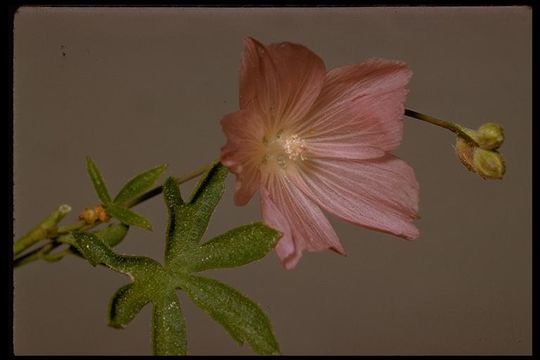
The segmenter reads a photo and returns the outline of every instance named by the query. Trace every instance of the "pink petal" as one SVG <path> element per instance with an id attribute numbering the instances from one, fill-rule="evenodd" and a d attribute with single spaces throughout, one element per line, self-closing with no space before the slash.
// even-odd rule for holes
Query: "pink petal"
<path id="1" fill-rule="evenodd" d="M 350 65 L 337 68 L 328 73 L 322 90 L 312 109 L 306 117 L 307 121 L 295 129 L 308 141 L 325 145 L 329 148 L 338 144 L 343 147 L 348 146 L 345 155 L 342 150 L 338 153 L 341 157 L 363 159 L 362 151 L 354 149 L 361 147 L 377 148 L 386 151 L 393 149 L 399 145 L 401 141 L 403 130 L 404 102 L 408 91 L 405 87 L 413 74 L 404 63 L 378 59 L 373 59 L 357 65 Z"/>
<path id="2" fill-rule="evenodd" d="M 242 58 L 240 82 L 240 109 L 253 109 L 262 114 L 272 127 L 280 128 L 286 122 L 293 123 L 300 120 L 308 111 L 319 94 L 326 75 L 324 63 L 318 56 L 304 46 L 286 42 L 265 46 L 253 38 L 248 37 L 244 41 L 245 46 Z"/>
<path id="3" fill-rule="evenodd" d="M 288 178 L 274 177 L 268 182 L 267 187 L 261 187 L 261 205 L 263 218 L 268 225 L 280 231 L 283 235 L 276 246 L 276 252 L 286 269 L 293 269 L 301 257 L 304 250 L 315 251 L 330 249 L 344 255 L 345 252 L 335 232 L 320 208 L 291 183 Z"/>
<path id="4" fill-rule="evenodd" d="M 234 200 L 236 205 L 245 205 L 251 198 L 259 185 L 259 172 L 258 168 L 264 154 L 261 148 L 261 140 L 263 136 L 263 120 L 255 113 L 248 110 L 240 110 L 240 111 L 226 115 L 221 121 L 222 128 L 227 138 L 227 143 L 222 147 L 221 152 L 220 159 L 223 165 L 229 168 L 236 176 L 236 186 Z"/>
<path id="5" fill-rule="evenodd" d="M 407 239 L 414 239 L 418 237 L 419 231 L 411 222 L 417 217 L 418 205 L 418 185 L 412 168 L 403 161 L 387 153 L 386 156 L 371 160 L 357 161 L 348 161 L 337 159 L 325 159 L 309 161 L 301 172 L 301 178 L 295 179 L 299 187 L 320 206 L 327 211 L 347 221 L 369 228 L 394 234 Z"/>
<path id="6" fill-rule="evenodd" d="M 323 158 L 353 159 L 369 159 L 376 158 L 386 155 L 385 151 L 374 147 L 368 147 L 356 144 L 346 143 L 335 143 L 313 142 L 308 142 L 308 157 Z"/>

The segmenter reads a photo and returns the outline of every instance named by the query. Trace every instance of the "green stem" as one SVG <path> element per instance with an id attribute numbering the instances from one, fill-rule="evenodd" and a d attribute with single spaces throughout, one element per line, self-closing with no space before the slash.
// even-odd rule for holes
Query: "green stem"
<path id="1" fill-rule="evenodd" d="M 414 118 L 445 128 L 464 138 L 467 141 L 474 145 L 478 146 L 477 142 L 467 133 L 465 128 L 464 128 L 458 124 L 449 121 L 443 120 L 424 114 L 409 109 L 405 109 L 405 115 Z"/>
<path id="2" fill-rule="evenodd" d="M 52 242 L 48 242 L 48 243 L 39 248 L 25 254 L 15 259 L 13 264 L 15 268 L 22 266 L 26 264 L 40 259 L 49 252 L 53 250 L 55 247 Z M 57 246 L 60 244 L 56 245 Z"/>
<path id="3" fill-rule="evenodd" d="M 13 245 L 13 252 L 15 256 L 41 240 L 48 238 L 53 233 L 57 230 L 57 225 L 72 208 L 67 205 L 61 205 L 58 209 L 54 211 L 46 218 L 41 222 L 33 229 L 16 241 Z"/>
<path id="4" fill-rule="evenodd" d="M 103 222 L 97 221 L 93 224 L 86 224 L 83 220 L 69 225 L 57 227 L 58 222 L 67 214 L 66 209 L 70 208 L 63 204 L 59 209 L 52 213 L 34 229 L 19 239 L 14 244 L 14 256 L 15 256 L 39 241 L 48 238 L 52 239 L 60 235 L 66 234 L 78 230 L 90 230 Z M 49 252 L 61 244 L 50 241 L 39 248 L 19 257 L 14 260 L 14 266 L 18 267 L 42 258 Z M 176 178 L 176 183 L 181 184 L 203 174 L 215 161 L 211 162 L 199 167 L 184 175 Z M 125 205 L 129 208 L 133 207 L 163 192 L 162 185 L 150 190 Z M 55 255 L 46 259 L 56 261 Z M 64 213 L 60 214 L 62 208 Z M 62 257 L 68 254 L 66 252 Z"/>

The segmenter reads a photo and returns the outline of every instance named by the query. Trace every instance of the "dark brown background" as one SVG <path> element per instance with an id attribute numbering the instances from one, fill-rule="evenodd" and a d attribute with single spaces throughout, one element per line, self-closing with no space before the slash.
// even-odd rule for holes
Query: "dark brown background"
<path id="1" fill-rule="evenodd" d="M 17 238 L 63 202 L 75 208 L 65 222 L 74 221 L 81 208 L 97 203 L 85 171 L 84 156 L 92 155 L 114 193 L 134 173 L 162 162 L 170 164 L 168 174 L 179 175 L 217 156 L 225 140 L 218 123 L 222 116 L 237 109 L 238 75 L 243 36 L 250 35 L 266 43 L 284 41 L 300 42 L 318 53 L 330 68 L 377 56 L 406 61 L 414 72 L 407 107 L 475 127 L 488 120 L 503 123 L 507 139 L 502 149 L 509 168 L 503 181 L 485 181 L 461 167 L 453 152 L 454 135 L 444 130 L 407 118 L 403 144 L 396 153 L 414 166 L 420 185 L 420 239 L 411 242 L 332 220 L 349 255 L 345 258 L 330 252 L 306 254 L 295 271 L 283 270 L 274 254 L 244 268 L 214 271 L 207 274 L 231 283 L 261 304 L 270 317 L 284 354 L 527 354 L 531 352 L 531 72 L 531 9 L 523 7 L 438 8 L 205 9 L 23 8 L 15 16 L 14 101 L 15 231 Z M 16 354 L 150 354 L 150 306 L 146 309 L 123 331 L 106 327 L 105 308 L 112 293 L 129 279 L 102 267 L 93 268 L 79 258 L 67 258 L 57 264 L 35 263 L 14 272 L 14 344 Z M 182 295 L 190 354 L 251 354 L 249 347 L 238 347 L 222 328 Z M 135 228 L 118 250 L 162 259 L 166 211 L 160 198 L 137 207 L 155 225 L 152 234 Z M 229 177 L 225 196 L 210 225 L 208 237 L 260 217 L 257 198 L 241 209 L 232 203 L 233 176 Z"/>

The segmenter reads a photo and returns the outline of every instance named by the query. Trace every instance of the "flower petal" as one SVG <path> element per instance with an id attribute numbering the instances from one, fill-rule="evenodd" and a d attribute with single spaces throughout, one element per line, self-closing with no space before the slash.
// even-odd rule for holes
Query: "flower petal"
<path id="1" fill-rule="evenodd" d="M 363 159 L 371 159 L 380 157 L 386 155 L 385 151 L 378 148 L 365 146 L 343 142 L 345 143 L 340 143 L 308 142 L 308 153 L 307 157 L 312 158 L 327 158 L 350 159 L 354 159 L 358 160 Z"/>
<path id="2" fill-rule="evenodd" d="M 325 144 L 329 147 L 339 144 L 342 146 L 349 145 L 350 154 L 341 157 L 362 159 L 364 157 L 355 157 L 358 152 L 357 147 L 370 147 L 388 151 L 398 146 L 401 141 L 403 130 L 404 104 L 407 93 L 406 85 L 413 74 L 404 63 L 378 59 L 373 59 L 357 65 L 348 65 L 334 69 L 328 73 L 322 90 L 303 124 L 296 129 L 302 137 L 311 142 Z"/>
<path id="3" fill-rule="evenodd" d="M 259 172 L 258 168 L 264 155 L 264 151 L 261 147 L 261 140 L 263 136 L 263 132 L 262 119 L 254 112 L 247 110 L 242 110 L 226 115 L 221 121 L 222 128 L 227 138 L 227 142 L 221 149 L 220 159 L 223 165 L 236 175 L 236 186 L 234 200 L 236 205 L 245 205 L 251 198 L 259 185 Z"/>
<path id="4" fill-rule="evenodd" d="M 293 269 L 301 257 L 304 250 L 315 251 L 330 249 L 344 255 L 345 252 L 333 228 L 319 207 L 292 184 L 288 178 L 276 176 L 268 182 L 267 187 L 261 187 L 261 205 L 263 218 L 268 225 L 280 231 L 283 235 L 276 246 L 276 252 L 286 269 Z"/>
<path id="5" fill-rule="evenodd" d="M 300 173 L 301 177 L 295 178 L 299 187 L 322 208 L 338 217 L 350 222 L 373 229 L 394 234 L 407 239 L 416 239 L 419 235 L 419 231 L 411 221 L 417 218 L 418 204 L 418 185 L 412 168 L 397 157 L 388 154 L 383 157 L 371 160 L 357 161 L 349 161 L 334 159 L 310 160 Z"/>
<path id="6" fill-rule="evenodd" d="M 321 90 L 326 74 L 324 63 L 318 56 L 304 46 L 287 42 L 272 44 L 265 46 L 253 38 L 248 37 L 244 41 L 245 46 L 242 58 L 240 81 L 240 109 L 252 109 L 261 113 L 272 128 L 277 131 L 286 122 L 293 123 L 302 119 L 311 107 Z"/>

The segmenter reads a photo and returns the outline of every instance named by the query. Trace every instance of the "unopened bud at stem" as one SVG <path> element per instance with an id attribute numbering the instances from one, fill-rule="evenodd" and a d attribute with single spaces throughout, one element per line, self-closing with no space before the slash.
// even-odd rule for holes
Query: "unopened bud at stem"
<path id="1" fill-rule="evenodd" d="M 463 128 L 463 132 L 473 139 L 480 148 L 487 150 L 496 150 L 501 146 L 504 141 L 504 133 L 503 129 L 499 124 L 493 123 L 485 123 L 478 128 L 478 130 Z"/>
<path id="2" fill-rule="evenodd" d="M 105 222 L 109 220 L 110 218 L 110 217 L 106 212 L 102 205 L 98 204 L 99 205 L 96 205 L 94 209 L 98 219 L 102 222 Z"/>
<path id="3" fill-rule="evenodd" d="M 98 219 L 98 215 L 97 215 L 95 210 L 91 208 L 85 208 L 79 216 L 79 219 L 83 220 L 87 224 L 94 224 L 97 219 Z"/>
<path id="4" fill-rule="evenodd" d="M 462 138 L 458 136 L 455 149 L 460 160 L 467 169 L 476 173 L 484 179 L 502 179 L 505 172 L 505 165 L 504 160 L 501 154 L 495 150 L 487 150 L 471 144 Z"/>

